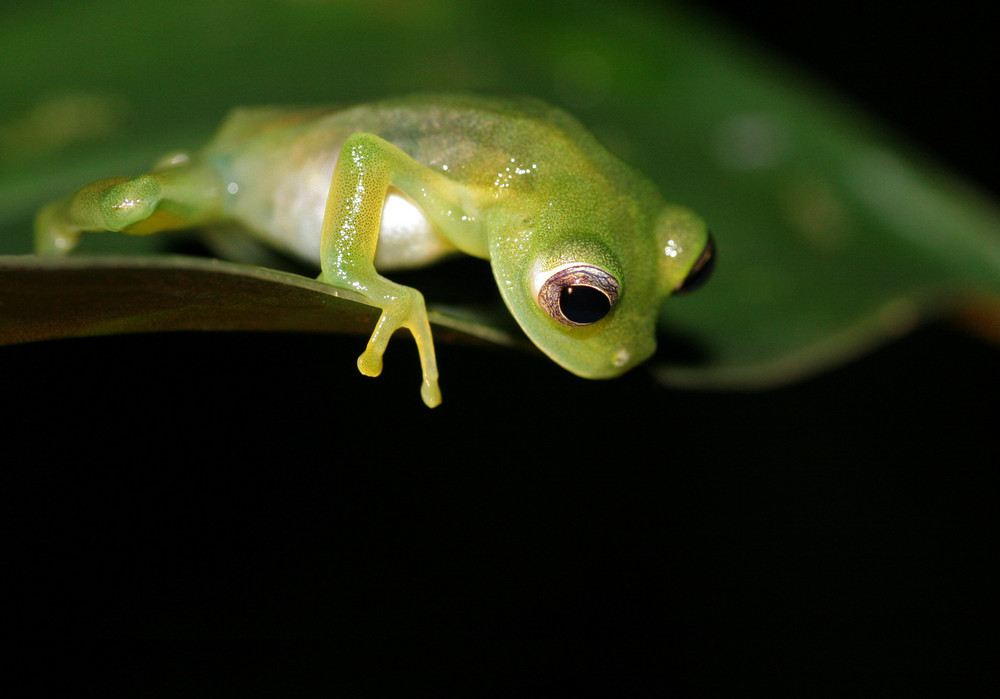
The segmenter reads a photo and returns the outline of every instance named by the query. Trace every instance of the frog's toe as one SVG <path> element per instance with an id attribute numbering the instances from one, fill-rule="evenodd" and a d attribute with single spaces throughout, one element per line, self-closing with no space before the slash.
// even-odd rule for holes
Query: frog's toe
<path id="1" fill-rule="evenodd" d="M 425 404 L 431 408 L 437 407 L 442 401 L 441 393 L 436 379 L 427 379 L 426 377 L 421 386 L 421 396 Z"/>
<path id="2" fill-rule="evenodd" d="M 359 357 L 357 361 L 357 365 L 360 372 L 365 376 L 376 377 L 381 374 L 383 364 L 382 353 L 369 346 Z"/>
<path id="3" fill-rule="evenodd" d="M 76 246 L 80 233 L 67 224 L 62 215 L 62 202 L 54 202 L 43 207 L 36 217 L 34 227 L 34 246 L 36 254 L 43 255 L 63 255 L 68 253 Z"/>

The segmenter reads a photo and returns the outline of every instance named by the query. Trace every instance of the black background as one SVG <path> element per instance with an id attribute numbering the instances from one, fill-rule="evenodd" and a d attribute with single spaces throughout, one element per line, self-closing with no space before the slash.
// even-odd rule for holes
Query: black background
<path id="1" fill-rule="evenodd" d="M 989 566 L 995 559 L 996 432 L 999 379 L 996 348 L 939 322 L 832 373 L 780 390 L 756 394 L 664 391 L 639 370 L 615 382 L 584 382 L 539 359 L 484 349 L 438 345 L 445 404 L 430 412 L 419 403 L 415 351 L 403 338 L 392 342 L 383 378 L 366 380 L 352 369 L 364 338 L 266 335 L 184 334 L 63 341 L 2 349 L 7 454 L 3 470 L 8 535 L 6 571 L 15 633 L 70 642 L 54 659 L 94 656 L 90 669 L 102 683 L 122 683 L 142 695 L 303 694 L 322 688 L 339 697 L 424 687 L 459 696 L 574 694 L 605 685 L 618 697 L 774 690 L 809 696 L 908 689 L 947 695 L 985 678 L 992 664 Z M 927 151 L 995 193 L 995 10 L 960 2 L 929 10 L 882 3 L 764 7 L 717 1 L 709 5 L 848 94 Z M 220 665 L 214 652 L 231 641 L 243 641 L 238 662 Z M 93 649 L 94 638 L 124 641 L 113 656 Z"/>

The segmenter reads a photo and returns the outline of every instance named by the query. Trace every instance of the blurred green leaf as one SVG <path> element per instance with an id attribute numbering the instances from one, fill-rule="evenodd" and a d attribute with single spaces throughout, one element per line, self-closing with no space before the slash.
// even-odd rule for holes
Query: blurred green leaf
<path id="1" fill-rule="evenodd" d="M 541 1 L 303 2 L 188 0 L 130 2 L 42 2 L 6 9 L 0 28 L 0 85 L 6 98 L 0 107 L 0 252 L 14 256 L 30 253 L 30 219 L 37 206 L 99 177 L 140 172 L 164 152 L 198 146 L 232 105 L 349 102 L 421 90 L 531 93 L 572 110 L 614 150 L 655 179 L 669 199 L 689 205 L 709 219 L 721 252 L 715 279 L 698 294 L 668 301 L 662 309 L 663 346 L 653 365 L 663 381 L 688 385 L 747 386 L 786 381 L 835 364 L 967 298 L 1000 297 L 1000 216 L 992 202 L 908 150 L 837 97 L 682 6 Z M 56 264 L 13 256 L 0 266 L 5 342 L 82 333 L 225 326 L 352 331 L 368 328 L 356 303 L 334 299 L 301 277 L 264 274 L 251 266 L 202 267 L 202 262 L 172 258 L 109 262 L 91 257 Z M 172 237 L 91 236 L 88 253 L 143 255 L 171 252 Z M 81 297 L 98 306 L 115 297 L 128 309 L 78 318 Z M 479 321 L 463 330 L 482 336 L 491 326 Z"/>

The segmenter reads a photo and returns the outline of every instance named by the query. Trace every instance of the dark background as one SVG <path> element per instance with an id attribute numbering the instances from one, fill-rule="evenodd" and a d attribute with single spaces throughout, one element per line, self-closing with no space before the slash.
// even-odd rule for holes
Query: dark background
<path id="1" fill-rule="evenodd" d="M 419 404 L 415 352 L 408 341 L 393 341 L 383 378 L 368 380 L 353 371 L 364 338 L 273 335 L 186 334 L 77 340 L 5 348 L 2 371 L 7 407 L 4 477 L 10 539 L 5 575 L 14 582 L 12 630 L 42 639 L 70 639 L 72 657 L 95 657 L 91 672 L 144 695 L 242 694 L 261 689 L 285 696 L 328 687 L 334 696 L 366 696 L 390 688 L 440 687 L 443 694 L 549 695 L 608 685 L 616 696 L 666 696 L 768 689 L 810 696 L 908 689 L 949 696 L 991 671 L 988 566 L 995 560 L 997 349 L 941 321 L 830 374 L 781 390 L 752 394 L 664 391 L 640 370 L 612 383 L 581 381 L 541 359 L 477 348 L 438 345 L 445 404 L 431 412 Z M 879 2 L 773 8 L 718 1 L 708 4 L 858 101 L 927 151 L 996 194 L 995 10 L 963 1 L 930 10 Z M 202 651 L 233 640 L 249 641 L 230 671 Z M 93 649 L 94 637 L 125 642 L 112 657 Z M 146 651 L 165 642 L 177 650 L 166 656 Z"/>

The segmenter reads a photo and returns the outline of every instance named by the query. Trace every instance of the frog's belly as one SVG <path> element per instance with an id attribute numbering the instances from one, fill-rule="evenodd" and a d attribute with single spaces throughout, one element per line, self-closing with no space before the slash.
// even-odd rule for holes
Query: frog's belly
<path id="1" fill-rule="evenodd" d="M 302 163 L 294 172 L 265 178 L 242 176 L 235 168 L 228 186 L 227 209 L 233 217 L 242 223 L 258 238 L 270 245 L 318 266 L 322 223 L 336 158 L 316 153 L 309 163 Z M 388 270 L 423 266 L 448 254 L 455 250 L 408 197 L 394 187 L 389 188 L 383 207 L 374 265 L 381 270 Z"/>

